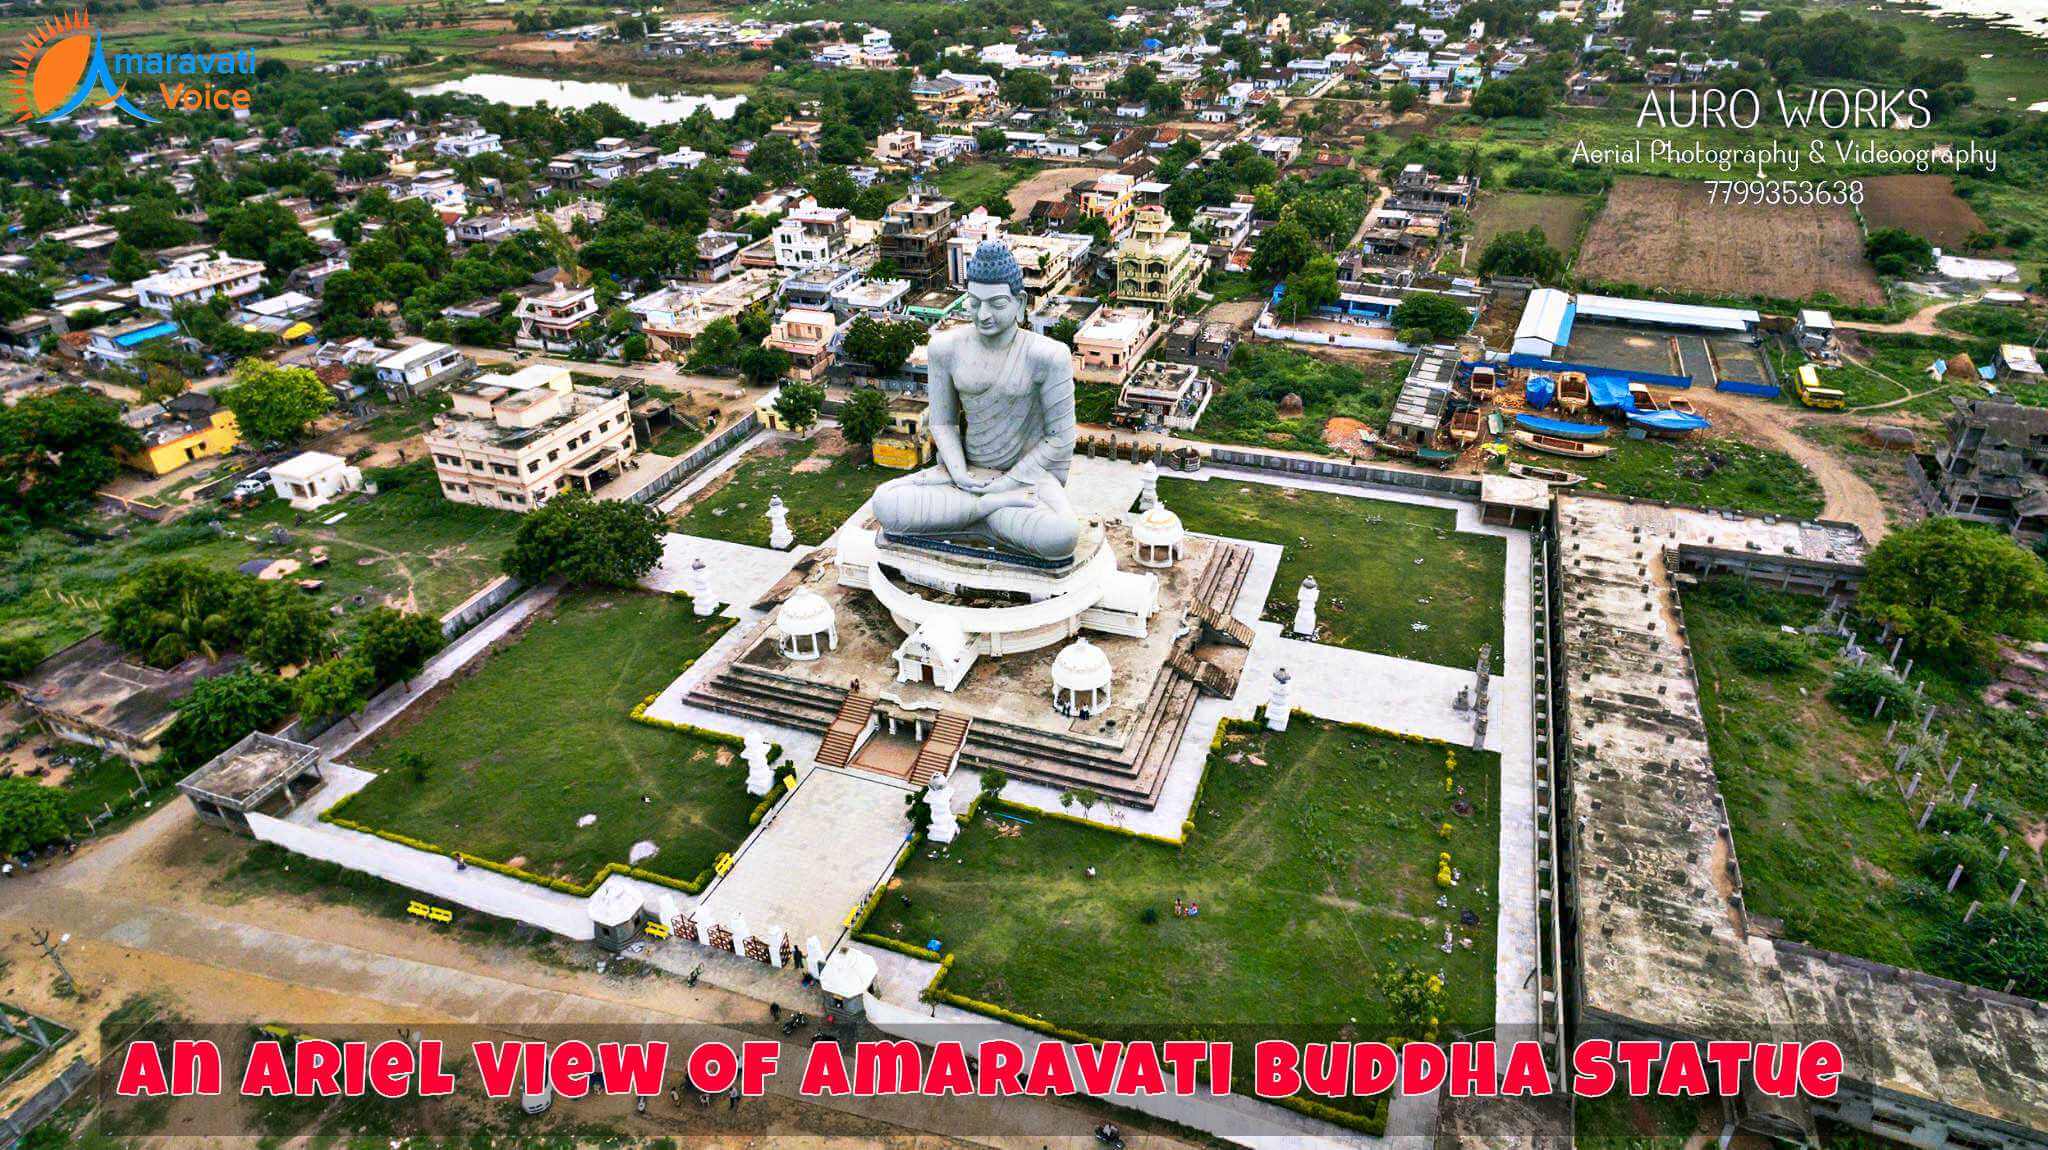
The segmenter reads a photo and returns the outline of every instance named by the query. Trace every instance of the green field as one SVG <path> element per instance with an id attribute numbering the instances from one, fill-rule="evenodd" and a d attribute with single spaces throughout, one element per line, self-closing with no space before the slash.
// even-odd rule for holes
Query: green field
<path id="1" fill-rule="evenodd" d="M 935 180 L 938 192 L 956 203 L 963 213 L 995 196 L 1004 194 L 1036 169 L 1035 165 L 1015 163 L 1005 164 L 980 161 L 948 165 L 940 169 Z"/>
<path id="2" fill-rule="evenodd" d="M 836 434 L 821 432 L 806 440 L 773 442 L 750 451 L 734 469 L 670 521 L 673 529 L 682 533 L 766 547 L 771 533 L 766 514 L 771 497 L 779 493 L 790 512 L 788 522 L 800 545 L 820 545 L 866 501 L 876 486 L 903 473 L 873 465 L 864 449 L 850 446 L 836 454 L 822 454 L 843 446 Z"/>
<path id="3" fill-rule="evenodd" d="M 1614 440 L 1611 454 L 1595 459 L 1562 459 L 1516 447 L 1511 457 L 1525 463 L 1564 469 L 1586 476 L 1590 488 L 1620 495 L 1799 518 L 1816 517 L 1824 506 L 1818 481 L 1792 457 L 1776 450 L 1724 438 L 1694 439 Z"/>
<path id="4" fill-rule="evenodd" d="M 1199 481 L 1162 477 L 1159 495 L 1193 532 L 1283 545 L 1285 550 L 1264 611 L 1264 618 L 1291 623 L 1300 581 L 1313 574 L 1321 591 L 1318 609 L 1320 642 L 1455 667 L 1472 667 L 1483 644 L 1492 644 L 1496 670 L 1504 652 L 1502 605 L 1505 588 L 1506 542 L 1499 537 L 1454 533 L 1456 514 L 1449 510 L 1222 479 Z"/>
<path id="5" fill-rule="evenodd" d="M 1234 732 L 1212 756 L 1188 843 L 1174 847 L 1020 812 L 1017 821 L 983 816 L 937 859 L 922 850 L 901 870 L 902 885 L 868 919 L 867 931 L 920 944 L 935 939 L 955 960 L 945 988 L 1098 1036 L 1161 1028 L 1173 1033 L 1288 1033 L 1323 1041 L 1344 1030 L 1362 1040 L 1400 1032 L 1413 1037 L 1376 988 L 1376 977 L 1392 963 L 1446 974 L 1442 1037 L 1485 1029 L 1493 1020 L 1497 755 L 1457 750 L 1455 773 L 1470 813 L 1454 813 L 1445 785 L 1445 749 L 1297 717 L 1287 733 Z M 1450 852 L 1460 883 L 1446 891 L 1434 881 L 1439 851 Z M 1177 896 L 1200 907 L 1192 919 L 1172 915 Z M 1439 951 L 1447 925 L 1458 939 L 1449 955 Z"/>
<path id="6" fill-rule="evenodd" d="M 633 721 L 629 712 L 647 696 L 662 689 L 723 630 L 723 622 L 697 619 L 687 599 L 629 591 L 568 593 L 516 641 L 487 657 L 480 669 L 455 681 L 444 697 L 400 720 L 351 757 L 355 765 L 382 773 L 380 778 L 335 809 L 336 815 L 460 851 L 582 883 L 608 862 L 626 863 L 632 844 L 647 839 L 661 850 L 644 868 L 688 881 L 744 837 L 755 801 L 744 789 L 744 772 L 730 747 Z M 425 759 L 425 781 L 415 778 L 409 755 Z M 589 828 L 576 825 L 586 813 L 597 817 Z"/>
<path id="7" fill-rule="evenodd" d="M 1961 791 L 1977 780 L 2016 825 L 2035 826 L 2048 806 L 2048 791 L 2037 763 L 2041 721 L 1983 707 L 1969 678 L 1916 671 L 1952 733 L 1948 758 L 1960 753 L 1969 767 L 1947 788 L 1933 763 L 1913 804 L 1904 800 L 1891 775 L 1885 720 L 1847 714 L 1826 696 L 1839 660 L 1840 641 L 1780 634 L 1780 626 L 1805 626 L 1818 618 L 1823 604 L 1809 597 L 1770 592 L 1731 580 L 1712 581 L 1685 593 L 1683 600 L 1717 778 L 1727 807 L 1750 911 L 1783 920 L 1786 936 L 1832 950 L 1961 979 L 1941 934 L 1959 919 L 1971 897 L 1997 900 L 2010 881 L 1971 874 L 1959 897 L 1942 894 L 1950 865 L 1934 853 L 1943 836 L 1914 828 L 1926 800 L 1940 794 L 1947 808 L 1935 829 L 1955 826 L 1957 835 L 2002 834 L 1959 810 Z M 2009 868 L 2037 885 L 2042 873 L 2039 857 L 2014 835 Z M 1798 665 L 1777 671 L 1756 670 L 1759 648 L 1795 651 Z"/>
<path id="8" fill-rule="evenodd" d="M 0 638 L 34 637 L 53 651 L 98 629 L 102 603 L 126 575 L 151 560 L 176 557 L 227 570 L 252 559 L 296 559 L 303 565 L 292 577 L 324 580 L 314 600 L 355 610 L 357 595 L 372 606 L 391 596 L 425 614 L 444 614 L 496 576 L 519 520 L 513 513 L 453 503 L 441 497 L 429 463 L 423 462 L 365 472 L 381 489 L 376 496 L 356 496 L 310 513 L 295 512 L 286 502 L 270 498 L 249 511 L 221 513 L 219 532 L 207 524 L 215 509 L 197 508 L 167 525 L 113 516 L 88 518 L 75 536 L 52 530 L 36 531 L 10 541 L 0 553 Z M 330 560 L 326 568 L 312 569 L 312 547 L 325 547 Z"/>
<path id="9" fill-rule="evenodd" d="M 1322 359 L 1289 348 L 1269 345 L 1240 345 L 1229 370 L 1217 380 L 1217 393 L 1192 433 L 1182 433 L 1183 437 L 1256 447 L 1273 447 L 1323 454 L 1335 453 L 1324 439 L 1325 424 L 1337 417 L 1354 419 L 1371 428 L 1383 427 L 1411 361 L 1397 356 L 1365 367 Z M 1300 415 L 1281 415 L 1281 405 L 1291 397 L 1301 402 Z"/>

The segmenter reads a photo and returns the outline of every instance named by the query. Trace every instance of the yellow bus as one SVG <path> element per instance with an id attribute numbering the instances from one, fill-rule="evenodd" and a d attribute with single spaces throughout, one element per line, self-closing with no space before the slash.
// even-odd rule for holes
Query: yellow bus
<path id="1" fill-rule="evenodd" d="M 1823 409 L 1838 409 L 1844 407 L 1845 397 L 1842 390 L 1820 386 L 1816 368 L 1810 364 L 1800 365 L 1795 374 L 1796 388 L 1799 399 L 1806 406 Z"/>

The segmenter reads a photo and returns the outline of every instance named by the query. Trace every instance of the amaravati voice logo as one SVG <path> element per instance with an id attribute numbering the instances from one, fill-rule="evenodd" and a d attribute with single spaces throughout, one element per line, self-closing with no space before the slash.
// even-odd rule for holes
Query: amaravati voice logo
<path id="1" fill-rule="evenodd" d="M 99 31 L 83 10 L 41 23 L 22 39 L 11 73 L 0 84 L 0 102 L 16 121 L 61 121 L 83 106 L 112 107 L 148 123 L 160 122 L 133 103 L 110 67 Z"/>

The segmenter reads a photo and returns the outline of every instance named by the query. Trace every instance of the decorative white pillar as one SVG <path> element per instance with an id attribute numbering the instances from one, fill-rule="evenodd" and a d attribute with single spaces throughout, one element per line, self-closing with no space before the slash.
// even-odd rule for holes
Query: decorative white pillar
<path id="1" fill-rule="evenodd" d="M 779 970 L 784 964 L 782 952 L 787 935 L 784 927 L 778 924 L 770 928 L 765 940 L 768 946 L 770 966 Z"/>
<path id="2" fill-rule="evenodd" d="M 699 617 L 707 617 L 716 612 L 718 605 L 712 595 L 708 572 L 702 558 L 692 559 L 685 587 L 686 591 L 692 598 L 694 614 Z"/>
<path id="3" fill-rule="evenodd" d="M 1289 684 L 1291 677 L 1283 666 L 1275 671 L 1271 690 L 1266 705 L 1265 723 L 1268 729 L 1274 731 L 1286 731 L 1288 726 L 1291 709 Z"/>
<path id="4" fill-rule="evenodd" d="M 769 761 L 769 747 L 765 739 L 750 730 L 745 734 L 742 757 L 748 768 L 746 788 L 750 795 L 760 797 L 768 794 L 773 785 L 774 779 L 772 767 Z"/>
<path id="5" fill-rule="evenodd" d="M 1319 587 L 1311 574 L 1303 580 L 1298 589 L 1298 603 L 1292 629 L 1294 634 L 1305 637 L 1313 637 L 1316 631 L 1316 607 L 1320 594 Z"/>
<path id="6" fill-rule="evenodd" d="M 803 964 L 805 970 L 814 980 L 821 974 L 826 954 L 822 943 L 817 935 L 808 935 L 803 949 Z"/>
<path id="7" fill-rule="evenodd" d="M 1139 507 L 1140 512 L 1146 510 L 1160 502 L 1157 488 L 1159 475 L 1157 466 L 1151 459 L 1147 459 L 1140 468 L 1142 486 Z"/>
<path id="8" fill-rule="evenodd" d="M 954 841 L 958 833 L 958 823 L 951 806 L 950 788 L 946 776 L 940 776 L 931 783 L 923 797 L 930 811 L 930 825 L 926 835 L 930 842 L 944 845 Z"/>
<path id="9" fill-rule="evenodd" d="M 787 549 L 794 544 L 794 536 L 787 523 L 788 510 L 779 495 L 773 495 L 766 514 L 771 524 L 770 547 L 779 550 Z"/>

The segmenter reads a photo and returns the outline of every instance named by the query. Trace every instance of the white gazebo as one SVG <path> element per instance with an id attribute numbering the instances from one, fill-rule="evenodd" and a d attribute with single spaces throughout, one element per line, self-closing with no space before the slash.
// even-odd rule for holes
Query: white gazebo
<path id="1" fill-rule="evenodd" d="M 1163 503 L 1155 501 L 1139 518 L 1132 531 L 1136 552 L 1136 562 L 1142 566 L 1152 568 L 1170 568 L 1180 559 L 1185 532 L 1180 518 Z"/>
<path id="2" fill-rule="evenodd" d="M 838 647 L 836 615 L 832 607 L 820 594 L 808 587 L 800 587 L 785 600 L 774 617 L 778 648 L 784 656 L 792 660 L 811 661 Z"/>
<path id="3" fill-rule="evenodd" d="M 977 650 L 958 621 L 950 614 L 940 611 L 920 623 L 893 653 L 898 666 L 898 682 L 926 682 L 950 693 L 957 688 L 976 658 Z"/>
<path id="4" fill-rule="evenodd" d="M 1084 638 L 1078 638 L 1060 652 L 1054 661 L 1052 669 L 1054 709 L 1060 714 L 1085 717 L 1098 714 L 1111 703 L 1112 666 L 1102 650 Z"/>

